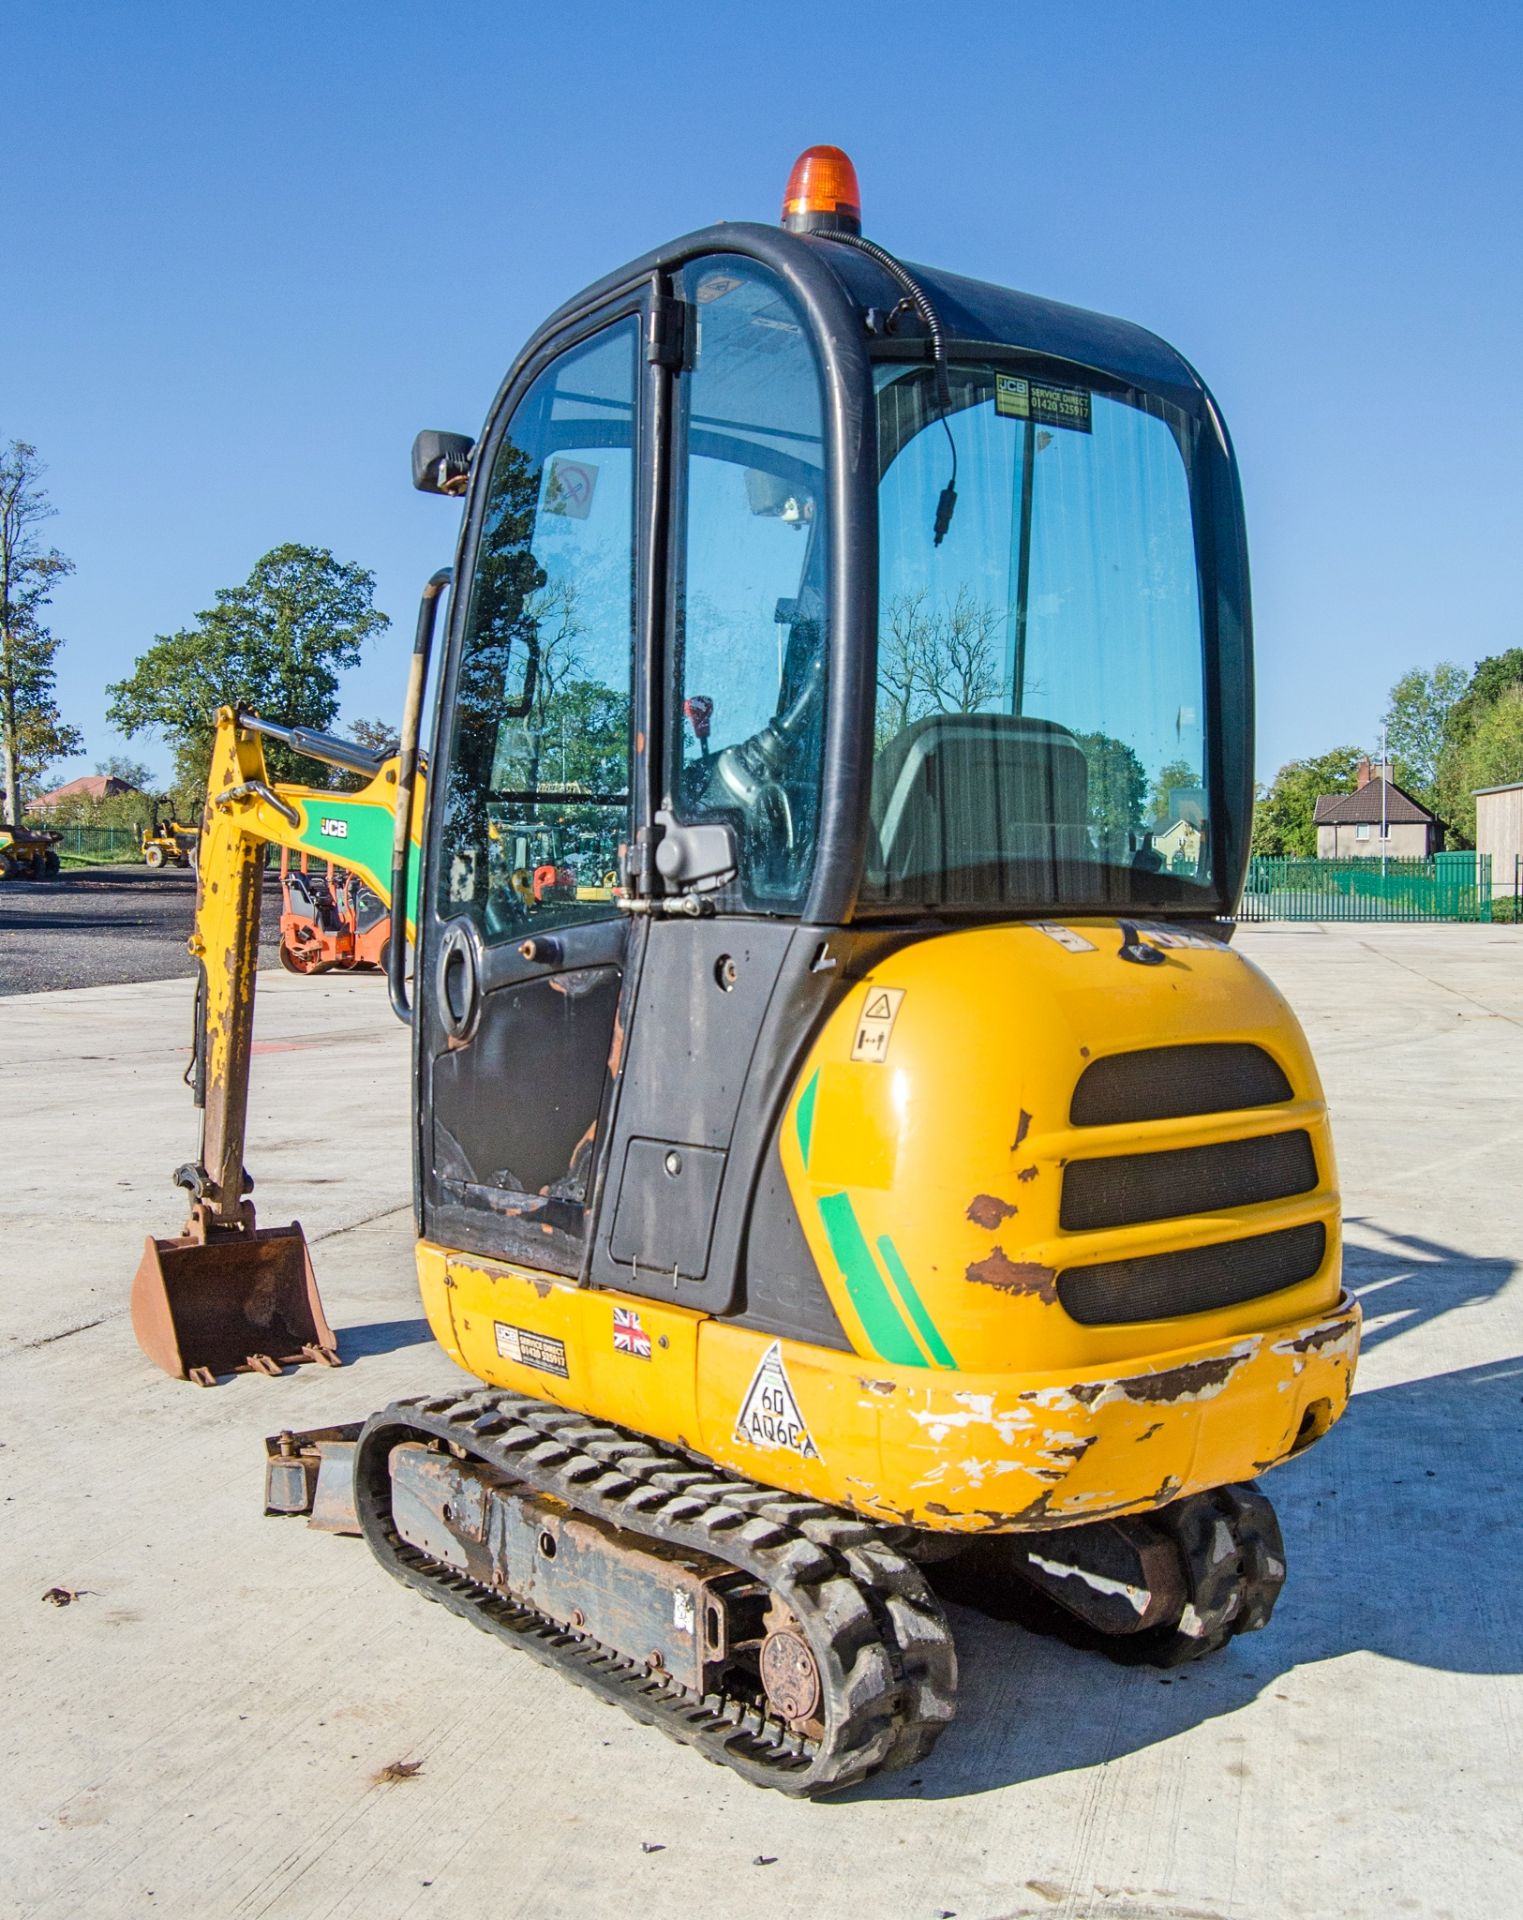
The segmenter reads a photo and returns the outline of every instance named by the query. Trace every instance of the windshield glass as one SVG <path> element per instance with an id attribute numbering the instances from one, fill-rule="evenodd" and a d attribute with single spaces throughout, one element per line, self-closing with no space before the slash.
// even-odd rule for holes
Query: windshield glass
<path id="1" fill-rule="evenodd" d="M 1010 365 L 963 363 L 951 368 L 952 412 L 943 417 L 932 368 L 879 367 L 880 605 L 872 816 L 864 903 L 898 907 L 1060 909 L 1193 904 L 1205 912 L 1211 897 L 1203 631 L 1190 482 L 1195 423 L 1153 395 L 1055 380 Z M 952 477 L 955 444 L 956 501 L 947 524 L 944 492 Z"/>

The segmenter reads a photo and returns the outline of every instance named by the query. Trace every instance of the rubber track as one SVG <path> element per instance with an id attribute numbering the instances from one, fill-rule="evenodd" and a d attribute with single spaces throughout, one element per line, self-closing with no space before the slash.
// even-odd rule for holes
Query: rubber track
<path id="1" fill-rule="evenodd" d="M 488 1391 L 461 1396 L 397 1401 L 368 1420 L 355 1453 L 355 1488 L 362 1530 L 378 1558 L 395 1577 L 753 1783 L 805 1797 L 841 1790 L 876 1772 L 911 1765 L 927 1753 L 955 1711 L 956 1655 L 945 1617 L 921 1574 L 879 1529 L 826 1505 L 708 1470 L 635 1434 L 512 1392 Z M 392 1447 L 405 1439 L 442 1441 L 525 1486 L 630 1532 L 715 1557 L 762 1583 L 796 1614 L 819 1666 L 825 1703 L 824 1736 L 816 1741 L 791 1731 L 750 1697 L 696 1692 L 431 1559 L 401 1537 L 391 1519 L 389 1458 Z"/>

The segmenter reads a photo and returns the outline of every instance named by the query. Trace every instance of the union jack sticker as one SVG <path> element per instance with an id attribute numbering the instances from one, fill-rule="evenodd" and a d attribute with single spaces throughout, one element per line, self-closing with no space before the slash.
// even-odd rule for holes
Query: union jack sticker
<path id="1" fill-rule="evenodd" d="M 615 1351 L 648 1360 L 652 1357 L 651 1336 L 644 1330 L 638 1310 L 616 1306 L 613 1310 L 613 1347 Z"/>

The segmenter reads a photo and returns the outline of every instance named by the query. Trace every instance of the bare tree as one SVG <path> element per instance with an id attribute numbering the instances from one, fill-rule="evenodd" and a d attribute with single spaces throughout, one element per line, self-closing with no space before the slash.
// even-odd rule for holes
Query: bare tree
<path id="1" fill-rule="evenodd" d="M 907 590 L 890 600 L 878 654 L 878 746 L 930 712 L 976 712 L 1001 695 L 1004 685 L 1000 634 L 1003 618 L 995 608 L 976 599 L 964 583 L 949 606 L 932 608 L 926 588 Z"/>
<path id="2" fill-rule="evenodd" d="M 5 817 L 14 822 L 21 820 L 24 778 L 37 778 L 50 761 L 77 752 L 82 744 L 78 730 L 63 723 L 54 697 L 55 657 L 61 644 L 38 619 L 57 582 L 73 571 L 72 563 L 54 549 L 43 547 L 37 529 L 56 512 L 40 483 L 44 468 L 31 444 L 14 440 L 0 454 L 0 759 Z"/>

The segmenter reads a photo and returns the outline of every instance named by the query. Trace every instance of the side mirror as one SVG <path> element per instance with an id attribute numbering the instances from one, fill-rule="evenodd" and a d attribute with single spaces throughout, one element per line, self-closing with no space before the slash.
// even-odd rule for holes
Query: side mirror
<path id="1" fill-rule="evenodd" d="M 423 430 L 415 438 L 412 450 L 412 474 L 414 487 L 421 492 L 456 496 L 464 493 L 469 479 L 474 442 L 469 436 L 436 430 Z"/>

